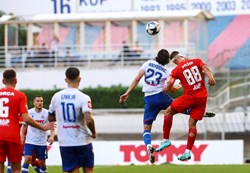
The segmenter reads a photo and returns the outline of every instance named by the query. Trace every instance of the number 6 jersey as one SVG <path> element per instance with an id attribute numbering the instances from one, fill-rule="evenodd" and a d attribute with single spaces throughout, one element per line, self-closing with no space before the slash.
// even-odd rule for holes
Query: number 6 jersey
<path id="1" fill-rule="evenodd" d="M 27 100 L 26 95 L 22 92 L 19 91 L 12 88 L 1 88 L 0 91 L 0 141 L 7 141 L 16 143 L 20 143 L 20 133 L 19 116 L 22 116 L 23 113 L 28 113 L 27 104 Z"/>

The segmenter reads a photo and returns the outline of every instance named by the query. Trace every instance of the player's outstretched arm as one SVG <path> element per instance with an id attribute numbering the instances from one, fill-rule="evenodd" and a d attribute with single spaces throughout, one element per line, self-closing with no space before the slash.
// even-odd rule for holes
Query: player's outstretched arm
<path id="1" fill-rule="evenodd" d="M 54 129 L 54 123 L 48 123 L 44 125 L 43 126 L 38 123 L 30 117 L 27 113 L 23 113 L 22 116 L 23 121 L 27 124 L 35 128 L 45 131 L 52 129 Z"/>
<path id="2" fill-rule="evenodd" d="M 126 101 L 129 96 L 129 95 L 138 84 L 143 76 L 144 75 L 144 71 L 142 70 L 140 70 L 137 75 L 133 80 L 126 92 L 122 95 L 120 96 L 119 103 L 122 103 Z"/>

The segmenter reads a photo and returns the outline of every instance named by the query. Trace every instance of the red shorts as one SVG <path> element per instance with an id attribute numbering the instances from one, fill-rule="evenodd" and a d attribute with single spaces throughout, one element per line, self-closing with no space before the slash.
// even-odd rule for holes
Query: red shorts
<path id="1" fill-rule="evenodd" d="M 185 94 L 175 99 L 174 100 L 171 105 L 172 112 L 173 111 L 177 113 L 181 113 L 190 108 L 191 108 L 190 117 L 191 117 L 196 120 L 200 120 L 202 119 L 206 109 L 207 97 L 195 97 L 191 95 L 187 95 Z"/>
<path id="2" fill-rule="evenodd" d="M 21 162 L 22 158 L 23 151 L 23 147 L 22 144 L 15 143 L 6 141 L 0 141 L 0 162 L 4 162 L 6 161 L 6 157 L 8 158 L 9 162 Z"/>

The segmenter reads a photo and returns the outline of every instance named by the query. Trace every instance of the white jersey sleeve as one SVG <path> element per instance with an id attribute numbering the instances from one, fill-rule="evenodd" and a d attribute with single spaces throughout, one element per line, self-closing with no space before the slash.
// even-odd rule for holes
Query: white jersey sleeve
<path id="1" fill-rule="evenodd" d="M 86 128 L 82 122 L 84 112 L 92 112 L 91 100 L 89 96 L 74 88 L 68 88 L 58 92 L 53 96 L 50 104 L 49 109 L 50 114 L 55 113 L 57 124 L 57 131 L 58 141 L 60 146 L 80 146 L 88 144 L 92 141 L 92 138 L 90 137 Z"/>
<path id="2" fill-rule="evenodd" d="M 140 70 L 144 70 L 144 83 L 142 91 L 145 92 L 145 95 L 152 95 L 161 92 L 166 82 L 166 81 L 169 77 L 170 73 L 168 69 L 154 60 L 148 60 L 141 66 Z"/>

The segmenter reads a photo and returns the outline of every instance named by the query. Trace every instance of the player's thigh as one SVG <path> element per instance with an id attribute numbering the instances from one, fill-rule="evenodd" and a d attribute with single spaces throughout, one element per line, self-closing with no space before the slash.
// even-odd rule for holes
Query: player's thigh
<path id="1" fill-rule="evenodd" d="M 68 172 L 72 171 L 76 168 L 79 167 L 78 164 L 78 162 L 76 158 L 77 154 L 78 154 L 75 148 L 76 147 L 66 147 L 60 146 L 60 151 L 62 162 L 62 168 L 64 172 Z"/>
<path id="2" fill-rule="evenodd" d="M 144 100 L 145 105 L 144 108 L 144 122 L 151 120 L 155 120 L 157 116 L 161 110 L 164 110 L 172 103 L 173 99 L 168 95 L 161 92 L 160 93 L 153 95 L 145 97 Z"/>
<path id="3" fill-rule="evenodd" d="M 196 103 L 192 108 L 190 113 L 190 117 L 191 117 L 196 120 L 200 120 L 202 119 L 206 109 L 207 98 L 206 97 L 202 98 L 197 98 L 192 100 L 196 102 Z"/>
<path id="4" fill-rule="evenodd" d="M 48 158 L 47 148 L 46 144 L 45 146 L 36 146 L 36 151 L 35 149 L 36 153 L 36 158 L 38 158 L 40 160 L 44 160 Z"/>
<path id="5" fill-rule="evenodd" d="M 163 98 L 161 100 L 162 104 L 161 102 L 162 108 L 163 110 L 167 109 L 172 103 L 174 99 L 170 96 L 168 94 L 162 93 L 163 97 L 162 95 Z"/>
<path id="6" fill-rule="evenodd" d="M 80 153 L 79 155 L 80 165 L 78 166 L 82 167 L 93 168 L 94 166 L 94 155 L 92 143 L 90 143 L 90 144 L 82 146 L 80 146 L 82 147 L 78 149 L 79 154 Z"/>
<path id="7" fill-rule="evenodd" d="M 167 94 L 166 94 L 162 92 L 159 93 L 151 96 L 150 97 L 152 106 L 153 106 L 160 110 L 164 110 L 171 105 L 171 104 L 173 100 L 173 98 Z"/>
<path id="8" fill-rule="evenodd" d="M 22 158 L 23 151 L 22 146 L 20 143 L 7 142 L 7 147 L 6 145 L 7 152 L 7 156 L 10 163 L 12 163 L 17 162 L 17 163 L 21 162 Z"/>
<path id="9" fill-rule="evenodd" d="M 65 147 L 60 147 L 60 151 L 62 159 L 62 165 L 63 171 L 67 172 L 71 172 L 77 168 L 82 167 L 90 167 L 90 168 L 94 167 L 94 156 L 92 144 L 91 143 L 86 145 L 81 146 Z"/>
<path id="10" fill-rule="evenodd" d="M 26 143 L 24 146 L 24 156 L 32 156 L 34 151 L 36 150 L 36 146 L 35 145 Z"/>
<path id="11" fill-rule="evenodd" d="M 155 120 L 157 116 L 160 111 L 160 108 L 159 108 L 155 105 L 154 100 L 148 97 L 147 96 L 144 100 L 145 103 L 144 108 L 144 124 L 148 124 L 151 125 L 154 120 Z"/>
<path id="12" fill-rule="evenodd" d="M 193 104 L 192 99 L 192 97 L 185 95 L 183 95 L 179 97 L 175 99 L 174 99 L 171 105 L 171 110 L 176 113 L 182 113 L 188 109 L 188 108 L 192 108 Z"/>
<path id="13" fill-rule="evenodd" d="M 5 142 L 6 141 L 0 141 L 0 162 L 2 163 L 6 161 L 6 157 L 7 155 L 5 145 L 6 147 Z"/>

